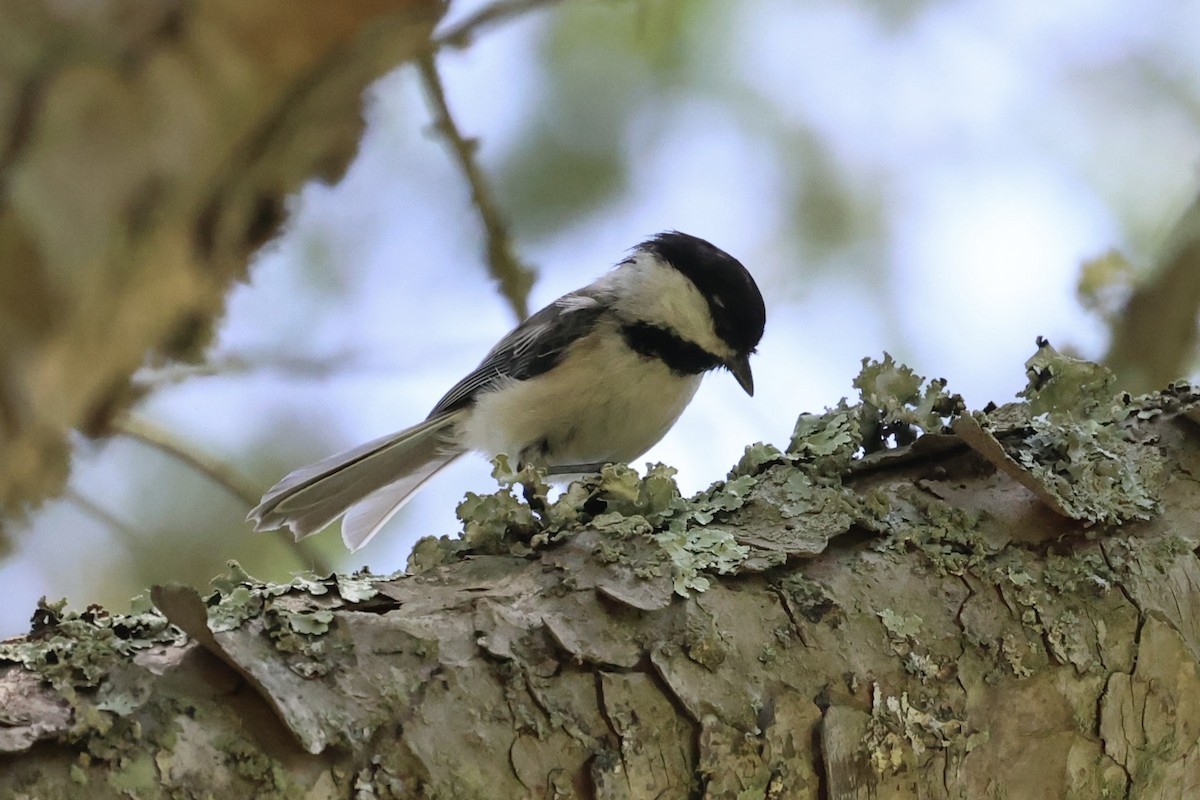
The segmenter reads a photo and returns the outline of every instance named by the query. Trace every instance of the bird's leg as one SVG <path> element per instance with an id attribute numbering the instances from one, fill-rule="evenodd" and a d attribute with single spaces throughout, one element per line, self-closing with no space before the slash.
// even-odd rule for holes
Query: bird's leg
<path id="1" fill-rule="evenodd" d="M 536 484 L 529 481 L 522 481 L 521 484 L 523 498 L 534 513 L 541 515 L 546 511 L 545 497 L 539 492 Z"/>
<path id="2" fill-rule="evenodd" d="M 520 454 L 517 465 L 517 473 L 519 482 L 522 488 L 522 495 L 532 511 L 540 516 L 546 512 L 546 494 L 548 487 L 542 479 L 548 472 L 543 458 L 539 457 L 532 448 L 527 448 Z"/>

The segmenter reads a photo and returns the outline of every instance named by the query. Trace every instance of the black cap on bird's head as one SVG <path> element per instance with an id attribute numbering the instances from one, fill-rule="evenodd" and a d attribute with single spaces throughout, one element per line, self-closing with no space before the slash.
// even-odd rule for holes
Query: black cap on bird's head
<path id="1" fill-rule="evenodd" d="M 638 249 L 653 253 L 676 269 L 693 283 L 707 302 L 715 333 L 733 353 L 721 361 L 748 394 L 753 394 L 753 378 L 748 360 L 761 339 L 765 325 L 765 305 L 761 294 L 752 276 L 738 260 L 706 240 L 676 231 L 667 231 L 640 245 Z"/>

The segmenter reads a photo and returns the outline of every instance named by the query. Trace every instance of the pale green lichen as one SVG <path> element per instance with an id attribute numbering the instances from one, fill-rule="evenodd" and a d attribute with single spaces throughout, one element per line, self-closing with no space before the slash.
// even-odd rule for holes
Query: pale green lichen
<path id="1" fill-rule="evenodd" d="M 289 629 L 293 632 L 307 636 L 316 636 L 327 633 L 334 618 L 334 611 L 327 609 L 318 609 L 310 611 L 291 611 L 283 615 Z"/>
<path id="2" fill-rule="evenodd" d="M 621 465 L 606 465 L 601 472 L 598 497 L 604 501 L 607 511 L 630 515 L 639 515 L 655 525 L 685 506 L 674 478 L 677 471 L 673 468 L 660 464 L 649 465 L 645 477 L 639 477 L 635 469 Z"/>
<path id="3" fill-rule="evenodd" d="M 861 419 L 858 406 L 848 406 L 843 398 L 835 409 L 828 410 L 823 414 L 802 413 L 796 421 L 787 452 L 798 465 L 804 465 L 811 471 L 823 473 L 843 474 L 862 447 Z"/>
<path id="4" fill-rule="evenodd" d="M 709 587 L 709 575 L 772 568 L 792 557 L 817 553 L 828 539 L 856 526 L 885 535 L 878 548 L 918 548 L 941 574 L 962 575 L 983 565 L 996 548 L 979 534 L 979 518 L 915 486 L 853 490 L 842 483 L 849 473 L 878 467 L 889 454 L 927 434 L 947 434 L 950 423 L 964 413 L 961 397 L 946 391 L 944 380 L 927 380 L 885 353 L 882 361 L 865 360 L 854 384 L 861 396 L 857 405 L 844 400 L 824 413 L 799 416 L 786 452 L 764 442 L 750 445 L 725 480 L 687 500 L 679 495 L 672 468 L 653 464 L 643 476 L 627 466 L 609 466 L 551 498 L 545 474 L 529 467 L 515 472 L 503 457 L 494 461 L 499 490 L 490 494 L 468 494 L 457 510 L 463 525 L 461 538 L 421 539 L 410 557 L 410 571 L 419 572 L 454 560 L 469 552 L 529 556 L 583 526 L 604 532 L 613 541 L 597 548 L 599 559 L 629 565 L 636 574 L 650 574 L 621 542 L 649 535 L 669 558 L 675 590 L 682 595 Z M 1019 465 L 1057 497 L 1068 514 L 1089 521 L 1115 522 L 1152 515 L 1162 477 L 1157 452 L 1128 438 L 1122 423 L 1138 411 L 1112 395 L 1111 379 L 1100 367 L 1056 354 L 1045 344 L 1030 362 L 1026 402 L 978 415 L 979 423 L 1004 440 L 988 457 L 1004 448 Z M 940 436 L 930 447 L 963 447 L 949 436 Z M 753 536 L 740 536 L 748 519 Z"/>
<path id="5" fill-rule="evenodd" d="M 184 638 L 182 632 L 170 625 L 165 617 L 155 611 L 146 610 L 131 614 L 113 614 L 96 605 L 79 612 L 68 609 L 65 600 L 50 603 L 42 597 L 33 616 L 30 635 L 0 644 L 0 661 L 16 662 L 37 673 L 59 691 L 72 697 L 77 689 L 94 689 L 103 683 L 112 669 L 121 665 L 134 653 L 162 643 L 179 644 Z"/>
<path id="6" fill-rule="evenodd" d="M 506 548 L 506 536 L 512 535 L 528 539 L 539 529 L 538 521 L 529 505 L 516 498 L 508 488 L 495 493 L 483 495 L 469 492 L 455 511 L 464 525 L 462 542 L 476 553 L 498 553 Z"/>
<path id="7" fill-rule="evenodd" d="M 96 761 L 118 766 L 107 774 L 121 785 L 139 788 L 131 794 L 144 794 L 148 784 L 139 753 L 143 737 L 142 720 L 153 721 L 155 712 L 147 707 L 153 692 L 153 675 L 132 663 L 132 656 L 142 651 L 165 647 L 183 647 L 187 637 L 141 598 L 135 600 L 131 614 L 112 614 L 96 605 L 79 612 L 68 609 L 64 601 L 39 603 L 29 635 L 0 644 L 0 662 L 11 661 L 34 673 L 72 709 L 68 728 L 55 732 L 63 741 L 80 743 L 79 759 L 70 772 L 70 779 L 81 786 L 90 784 L 88 766 Z M 27 726 L 30 720 L 19 718 L 4 722 Z M 50 734 L 53 725 L 47 725 L 45 734 Z"/>
<path id="8" fill-rule="evenodd" d="M 925 710 L 913 703 L 905 691 L 898 697 L 884 696 L 878 683 L 873 686 L 871 715 L 865 742 L 871 765 L 879 775 L 894 774 L 907 767 L 915 767 L 915 763 L 928 749 L 945 750 L 965 754 L 987 741 L 987 733 L 973 730 L 965 721 L 941 712 L 937 713 Z"/>
<path id="9" fill-rule="evenodd" d="M 906 616 L 888 608 L 876 613 L 880 620 L 891 636 L 900 639 L 916 639 L 923 621 L 919 615 Z"/>
<path id="10" fill-rule="evenodd" d="M 758 485 L 758 479 L 749 475 L 742 475 L 725 481 L 716 483 L 690 500 L 687 508 L 692 520 L 702 525 L 707 524 L 719 515 L 735 511 L 743 507 L 749 498 L 751 490 Z"/>
<path id="11" fill-rule="evenodd" d="M 927 381 L 905 365 L 897 364 L 890 354 L 885 353 L 882 363 L 863 358 L 862 369 L 853 384 L 860 392 L 859 421 L 863 446 L 868 453 L 888 447 L 912 444 L 921 434 L 942 432 L 948 419 L 964 410 L 961 396 L 945 393 L 945 380 L 937 379 Z"/>
<path id="12" fill-rule="evenodd" d="M 1115 377 L 1105 366 L 1059 353 L 1045 339 L 1039 339 L 1037 352 L 1026 361 L 1027 387 L 1017 395 L 1028 400 L 1030 413 L 1035 416 L 1047 415 L 1110 421 L 1122 416 L 1120 404 L 1115 402 Z"/>
<path id="13" fill-rule="evenodd" d="M 886 355 L 881 363 L 864 358 L 862 369 L 854 384 L 860 390 L 860 402 L 852 406 L 844 400 L 823 414 L 802 414 L 797 420 L 786 455 L 799 474 L 788 478 L 791 503 L 780 504 L 784 518 L 812 512 L 813 508 L 827 509 L 832 502 L 847 517 L 871 527 L 870 520 L 884 511 L 873 506 L 872 498 L 842 489 L 842 479 L 863 456 L 908 445 L 924 434 L 944 432 L 950 420 L 964 408 L 961 397 L 945 392 L 945 381 L 928 381 Z"/>
<path id="14" fill-rule="evenodd" d="M 139 753 L 123 759 L 106 774 L 107 784 L 120 795 L 132 797 L 147 796 L 158 786 L 158 772 L 152 756 L 148 753 Z"/>
<path id="15" fill-rule="evenodd" d="M 332 576 L 323 579 L 300 575 L 287 583 L 274 583 L 259 581 L 248 574 L 235 562 L 229 562 L 227 573 L 212 580 L 215 590 L 206 597 L 209 629 L 215 633 L 236 630 L 251 619 L 258 619 L 276 650 L 288 655 L 284 662 L 291 671 L 305 678 L 313 678 L 328 674 L 337 655 L 336 648 L 346 646 L 327 636 L 336 622 L 336 614 L 328 605 L 336 601 L 331 594 L 336 590 L 346 603 L 363 602 L 376 596 L 375 583 L 385 579 L 362 571 L 346 576 Z"/>
<path id="16" fill-rule="evenodd" d="M 610 562 L 626 561 L 621 541 L 630 537 L 650 536 L 662 549 L 672 566 L 675 590 L 683 595 L 709 587 L 704 572 L 728 573 L 743 561 L 748 552 L 728 531 L 707 525 L 743 505 L 756 480 L 748 474 L 717 484 L 689 501 L 682 498 L 674 478 L 676 470 L 661 464 L 649 465 L 644 476 L 628 466 L 608 464 L 596 475 L 574 482 L 551 502 L 544 472 L 531 467 L 513 472 L 503 456 L 494 459 L 494 474 L 501 488 L 489 495 L 468 494 L 457 510 L 464 526 L 461 540 L 427 538 L 418 542 L 409 560 L 410 571 L 419 572 L 447 562 L 464 552 L 498 552 L 524 555 L 554 542 L 563 533 L 583 525 L 606 532 L 610 541 L 596 556 Z"/>
<path id="17" fill-rule="evenodd" d="M 1149 519 L 1157 511 L 1159 493 L 1167 480 L 1161 456 L 1151 448 L 1129 441 L 1123 429 L 1113 421 L 1105 422 L 1086 419 L 1067 421 L 1048 418 L 1031 419 L 1032 434 L 1016 447 L 1014 456 L 1045 488 L 1053 493 L 1062 507 L 1072 518 L 1095 523 L 1117 524 L 1134 519 Z"/>
<path id="18" fill-rule="evenodd" d="M 842 477 L 861 452 L 909 442 L 924 431 L 942 430 L 945 418 L 962 404 L 958 397 L 944 393 L 942 381 L 927 382 L 886 355 L 882 363 L 865 360 L 857 383 L 864 401 L 852 407 L 844 401 L 822 415 L 803 415 L 798 421 L 787 453 L 763 442 L 750 445 L 726 479 L 687 500 L 680 496 L 671 467 L 651 464 L 643 477 L 627 466 L 607 465 L 598 475 L 574 482 L 551 502 L 545 474 L 530 466 L 515 472 L 503 456 L 494 460 L 494 474 L 500 489 L 490 494 L 468 493 L 457 511 L 463 526 L 461 538 L 426 538 L 417 543 L 409 560 L 409 572 L 421 572 L 445 564 L 469 552 L 526 556 L 582 525 L 597 529 L 617 540 L 596 554 L 605 561 L 627 562 L 619 540 L 649 535 L 669 558 L 675 591 L 683 596 L 709 587 L 707 575 L 736 572 L 751 556 L 753 549 L 739 542 L 735 530 L 716 525 L 744 508 L 752 496 L 760 497 L 791 527 L 803 526 L 806 534 L 790 544 L 785 539 L 753 550 L 754 570 L 781 564 L 792 554 L 818 552 L 824 541 L 860 521 L 869 520 L 881 511 L 870 497 L 862 498 L 842 485 Z M 862 430 L 869 430 L 875 440 L 865 444 Z"/>
<path id="19" fill-rule="evenodd" d="M 762 473 L 765 468 L 771 465 L 785 463 L 791 459 L 773 445 L 758 442 L 747 446 L 741 458 L 729 474 L 730 480 L 743 476 L 754 477 Z"/>
<path id="20" fill-rule="evenodd" d="M 416 573 L 450 562 L 465 553 L 499 553 L 526 556 L 581 525 L 600 530 L 616 539 L 649 535 L 669 557 L 675 591 L 682 595 L 709 588 L 708 574 L 733 573 L 751 557 L 752 549 L 738 542 L 736 530 L 715 525 L 744 508 L 752 496 L 761 497 L 786 525 L 801 526 L 807 533 L 790 545 L 786 538 L 753 551 L 755 570 L 781 564 L 792 554 L 818 552 L 825 540 L 861 521 L 869 522 L 878 510 L 869 497 L 862 498 L 842 485 L 842 477 L 861 452 L 910 441 L 923 432 L 943 429 L 944 418 L 961 404 L 957 397 L 944 393 L 942 381 L 927 382 L 886 355 L 883 362 L 865 361 L 858 382 L 864 401 L 852 407 L 844 401 L 822 415 L 803 415 L 798 421 L 787 453 L 763 442 L 749 446 L 726 480 L 687 500 L 679 495 L 672 468 L 652 464 L 643 477 L 629 467 L 609 464 L 599 475 L 575 482 L 551 502 L 545 474 L 529 467 L 515 472 L 503 456 L 495 459 L 493 474 L 500 486 L 491 494 L 468 493 L 457 512 L 463 523 L 462 538 L 425 538 L 416 544 L 408 568 Z M 610 561 L 625 561 L 621 545 L 613 543 L 597 556 Z M 877 441 L 864 444 L 862 430 L 866 429 Z"/>
<path id="21" fill-rule="evenodd" d="M 1132 438 L 1125 420 L 1141 415 L 1141 410 L 1128 396 L 1115 393 L 1115 378 L 1103 366 L 1060 354 L 1044 340 L 1039 340 L 1039 350 L 1026 362 L 1028 385 L 1020 395 L 1028 401 L 1028 432 L 1018 440 L 1006 442 L 1008 452 L 1045 490 L 1054 496 L 1064 514 L 1087 523 L 1119 524 L 1134 519 L 1148 519 L 1157 511 L 1159 495 L 1167 479 L 1161 453 Z"/>
<path id="22" fill-rule="evenodd" d="M 1082 592 L 1088 592 L 1095 595 L 1101 595 L 1109 591 L 1118 580 L 1118 576 L 1101 554 L 1096 552 L 1077 553 L 1070 556 L 1061 556 L 1052 552 L 1045 554 L 1043 580 L 1048 587 L 1061 594 L 1073 595 Z"/>
<path id="23" fill-rule="evenodd" d="M 350 574 L 337 574 L 333 576 L 338 590 L 339 596 L 348 603 L 355 604 L 362 603 L 372 599 L 379 595 L 377 584 L 385 578 L 372 575 L 364 569 Z"/>
<path id="24" fill-rule="evenodd" d="M 461 539 L 444 536 L 439 537 L 431 536 L 419 538 L 408 555 L 406 571 L 410 574 L 415 575 L 422 574 L 449 563 L 469 548 Z"/>
<path id="25" fill-rule="evenodd" d="M 992 550 L 978 532 L 979 514 L 955 507 L 912 486 L 900 486 L 886 497 L 887 505 L 872 506 L 873 511 L 859 520 L 861 525 L 888 535 L 875 547 L 882 550 L 898 550 L 915 549 L 923 553 L 939 574 L 963 575 L 967 570 L 981 566 Z"/>
<path id="26" fill-rule="evenodd" d="M 727 531 L 711 527 L 688 528 L 685 524 L 654 535 L 655 539 L 667 553 L 674 568 L 674 591 L 681 596 L 688 596 L 692 590 L 702 592 L 709 588 L 710 583 L 703 573 L 712 571 L 722 575 L 731 572 L 744 561 L 749 553 L 749 548 L 738 544 L 733 534 Z"/>
<path id="27" fill-rule="evenodd" d="M 815 523 L 814 517 L 823 515 L 834 528 L 845 530 L 864 513 L 860 506 L 858 495 L 838 482 L 822 480 L 802 471 L 791 471 L 781 485 L 782 495 L 778 508 L 780 515 L 784 520 L 803 519 L 808 523 Z"/>

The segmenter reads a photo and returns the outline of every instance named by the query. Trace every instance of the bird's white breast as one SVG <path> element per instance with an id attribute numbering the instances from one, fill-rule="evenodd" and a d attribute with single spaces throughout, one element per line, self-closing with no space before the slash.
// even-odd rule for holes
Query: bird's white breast
<path id="1" fill-rule="evenodd" d="M 468 418 L 460 426 L 459 441 L 464 447 L 490 454 L 505 453 L 515 460 L 525 451 L 529 458 L 554 466 L 608 461 L 626 463 L 643 454 L 664 436 L 691 400 L 703 376 L 678 376 L 659 360 L 643 357 L 630 350 L 614 328 L 603 335 L 591 334 L 574 343 L 566 357 L 549 372 L 524 381 L 510 381 L 498 389 L 481 394 Z"/>

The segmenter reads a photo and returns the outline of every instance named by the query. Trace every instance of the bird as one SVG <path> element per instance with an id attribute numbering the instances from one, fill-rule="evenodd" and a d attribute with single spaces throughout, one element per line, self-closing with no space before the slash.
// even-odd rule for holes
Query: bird
<path id="1" fill-rule="evenodd" d="M 489 456 L 505 454 L 519 466 L 538 465 L 553 476 L 594 473 L 609 463 L 630 463 L 663 438 L 689 404 L 706 373 L 723 367 L 751 397 L 755 391 L 750 362 L 764 332 L 766 313 L 762 295 L 750 272 L 735 258 L 704 239 L 674 230 L 659 233 L 635 246 L 622 261 L 591 284 L 564 295 L 520 323 L 488 352 L 479 365 L 445 394 L 422 422 L 290 472 L 270 489 L 247 517 L 257 532 L 288 527 L 297 540 L 320 531 L 342 516 L 342 541 L 352 552 L 367 544 L 430 477 L 469 450 Z"/>

